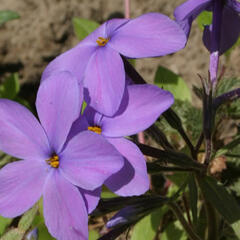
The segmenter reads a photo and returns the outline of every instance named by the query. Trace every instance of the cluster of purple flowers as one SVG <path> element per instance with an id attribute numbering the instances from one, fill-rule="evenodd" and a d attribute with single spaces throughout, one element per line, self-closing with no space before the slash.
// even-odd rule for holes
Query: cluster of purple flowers
<path id="1" fill-rule="evenodd" d="M 37 96 L 36 106 L 39 122 L 29 110 L 17 103 L 6 99 L 0 99 L 0 149 L 5 152 L 21 160 L 8 164 L 0 170 L 0 214 L 5 217 L 17 217 L 33 206 L 42 196 L 45 222 L 50 233 L 56 238 L 61 240 L 88 239 L 88 216 L 96 207 L 100 198 L 101 187 L 104 183 L 110 190 L 121 196 L 130 196 L 144 194 L 149 188 L 149 183 L 144 156 L 136 145 L 125 137 L 143 131 L 155 122 L 157 118 L 173 104 L 173 98 L 172 94 L 153 85 L 146 84 L 142 85 L 130 84 L 125 73 L 122 56 L 129 58 L 140 58 L 161 56 L 178 51 L 185 46 L 192 20 L 204 9 L 212 9 L 214 0 L 203 1 L 189 0 L 175 11 L 176 19 L 180 24 L 161 14 L 155 13 L 146 14 L 132 20 L 124 19 L 108 20 L 75 47 L 59 56 L 48 65 L 43 74 Z M 240 6 L 229 0 L 222 9 L 236 9 Z M 88 104 L 86 108 L 82 114 L 83 100 Z M 210 26 L 205 34 L 212 31 Z"/>

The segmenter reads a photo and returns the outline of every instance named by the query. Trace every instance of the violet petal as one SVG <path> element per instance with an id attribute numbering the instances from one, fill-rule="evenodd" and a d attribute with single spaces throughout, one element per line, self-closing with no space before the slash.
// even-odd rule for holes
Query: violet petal
<path id="1" fill-rule="evenodd" d="M 124 161 L 122 157 L 112 145 L 104 139 L 104 137 L 90 131 L 84 131 L 69 140 L 63 152 L 59 155 L 60 159 L 60 170 L 69 181 L 83 189 L 89 190 L 93 190 L 101 186 L 106 179 L 113 174 L 121 169 Z"/>
<path id="2" fill-rule="evenodd" d="M 127 87 L 128 95 L 128 99 L 126 94 L 121 105 L 118 111 L 115 116 L 111 117 L 102 117 L 102 135 L 109 137 L 119 137 L 132 135 L 144 130 L 151 126 L 161 114 L 169 108 L 173 103 L 174 99 L 171 93 L 167 91 L 161 89 L 156 86 L 148 84 L 142 85 L 130 85 Z"/>
<path id="3" fill-rule="evenodd" d="M 109 177 L 105 182 L 106 186 L 112 191 L 119 195 L 124 196 L 131 196 L 144 194 L 148 190 L 150 185 L 146 166 L 146 161 L 143 155 L 139 149 L 135 144 L 128 140 L 123 138 L 106 138 L 125 158 L 125 164 L 123 168 L 118 172 Z"/>
<path id="4" fill-rule="evenodd" d="M 118 109 L 122 99 L 125 86 L 125 73 L 123 63 L 121 58 L 119 54 L 114 50 L 110 48 L 106 46 L 97 49 L 97 50 L 92 56 L 87 67 L 85 75 L 84 84 L 88 91 L 90 99 L 90 105 L 98 111 L 108 116 L 112 116 Z"/>
<path id="5" fill-rule="evenodd" d="M 39 118 L 48 136 L 49 141 L 56 153 L 58 153 L 61 151 L 62 147 L 65 142 L 68 135 L 71 127 L 73 123 L 78 117 L 80 113 L 80 109 L 81 103 L 79 98 L 83 96 L 83 92 L 79 93 L 79 86 L 77 80 L 73 75 L 68 72 L 60 72 L 52 75 L 41 84 L 38 91 L 36 103 L 36 107 L 38 112 Z"/>
<path id="6" fill-rule="evenodd" d="M 8 164 L 0 170 L 0 214 L 5 217 L 13 218 L 22 214 L 30 208 L 38 201 L 42 194 L 46 178 L 48 173 L 44 165 L 46 165 L 44 162 L 28 160 L 22 160 Z"/>
<path id="7" fill-rule="evenodd" d="M 185 46 L 186 41 L 186 37 L 184 33 L 177 23 L 166 16 L 158 13 L 149 13 L 141 16 L 135 19 L 131 20 L 125 24 L 116 31 L 111 39 L 108 44 L 114 49 L 119 52 L 123 55 L 127 57 L 133 58 L 137 58 L 152 57 L 161 56 L 175 52 L 181 49 Z"/>
<path id="8" fill-rule="evenodd" d="M 48 140 L 43 128 L 38 121 L 30 111 L 25 107 L 17 103 L 10 100 L 5 99 L 1 99 L 0 102 L 0 149 L 10 155 L 23 159 L 44 160 L 48 157 L 51 151 Z"/>
<path id="9" fill-rule="evenodd" d="M 45 223 L 51 235 L 60 240 L 88 240 L 88 221 L 87 210 L 83 199 L 77 187 L 76 187 L 69 182 L 57 171 L 53 171 L 49 176 L 45 185 L 43 196 L 43 202 Z"/>

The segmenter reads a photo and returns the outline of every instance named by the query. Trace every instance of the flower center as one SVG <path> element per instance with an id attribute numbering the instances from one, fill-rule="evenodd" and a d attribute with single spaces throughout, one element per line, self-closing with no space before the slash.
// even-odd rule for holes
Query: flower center
<path id="1" fill-rule="evenodd" d="M 97 37 L 99 38 L 95 41 L 97 42 L 99 46 L 105 46 L 109 40 L 109 38 Z"/>
<path id="2" fill-rule="evenodd" d="M 50 166 L 54 168 L 58 168 L 59 166 L 59 159 L 58 155 L 54 154 L 51 158 L 47 159 L 46 161 Z"/>
<path id="3" fill-rule="evenodd" d="M 88 129 L 90 131 L 92 131 L 98 134 L 101 134 L 102 130 L 99 126 L 89 126 Z"/>

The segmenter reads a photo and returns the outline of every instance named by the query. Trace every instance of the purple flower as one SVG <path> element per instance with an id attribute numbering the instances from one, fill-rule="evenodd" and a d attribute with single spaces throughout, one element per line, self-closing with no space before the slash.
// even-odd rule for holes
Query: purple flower
<path id="1" fill-rule="evenodd" d="M 213 25 L 205 26 L 203 37 L 203 41 L 207 49 L 211 52 L 219 51 L 220 54 L 224 53 L 227 50 L 236 42 L 239 36 L 240 32 L 240 15 L 239 17 L 240 9 L 240 3 L 235 0 L 189 0 L 176 8 L 174 14 L 176 19 L 184 29 L 187 35 L 189 34 L 192 22 L 201 12 L 205 10 L 214 12 L 213 21 L 215 30 L 213 30 Z M 216 31 L 214 38 L 217 38 L 212 40 L 212 31 Z"/>
<path id="2" fill-rule="evenodd" d="M 4 99 L 0 99 L 0 149 L 13 156 L 22 160 L 8 164 L 0 170 L 0 214 L 6 217 L 15 217 L 30 209 L 43 195 L 43 201 L 45 222 L 50 233 L 56 238 L 62 240 L 77 239 L 88 239 L 88 212 L 92 211 L 96 206 L 98 200 L 99 188 L 107 178 L 122 168 L 124 161 L 120 155 L 101 135 L 88 131 L 83 131 L 67 141 L 66 140 L 73 122 L 79 117 L 82 98 L 82 92 L 79 93 L 79 86 L 76 78 L 66 71 L 51 76 L 41 84 L 37 95 L 36 106 L 41 125 L 29 110 L 15 102 Z"/>
<path id="3" fill-rule="evenodd" d="M 97 29 L 75 47 L 59 56 L 48 65 L 43 74 L 42 79 L 43 80 L 54 72 L 66 70 L 71 72 L 80 82 L 83 81 L 84 86 L 87 90 L 85 95 L 88 96 L 90 106 L 106 116 L 113 116 L 119 108 L 124 93 L 125 85 L 125 75 L 124 66 L 121 57 L 123 55 L 129 58 L 140 58 L 161 56 L 175 52 L 184 47 L 186 42 L 186 37 L 184 33 L 177 23 L 162 14 L 154 13 L 149 13 L 132 20 L 122 19 L 114 19 L 106 22 Z"/>
<path id="4" fill-rule="evenodd" d="M 123 100 L 117 113 L 112 117 L 105 116 L 97 112 L 92 108 L 88 106 L 85 110 L 83 116 L 81 117 L 75 122 L 71 131 L 70 138 L 80 131 L 87 129 L 93 131 L 105 137 L 105 139 L 109 142 L 122 154 L 125 159 L 124 167 L 118 172 L 110 176 L 104 183 L 109 189 L 119 195 L 124 196 L 141 195 L 149 189 L 149 181 L 147 173 L 145 158 L 137 146 L 129 140 L 123 137 L 126 136 L 132 135 L 144 130 L 154 123 L 161 113 L 168 109 L 173 104 L 173 96 L 168 92 L 161 89 L 153 85 L 145 84 L 143 85 L 128 85 Z"/>

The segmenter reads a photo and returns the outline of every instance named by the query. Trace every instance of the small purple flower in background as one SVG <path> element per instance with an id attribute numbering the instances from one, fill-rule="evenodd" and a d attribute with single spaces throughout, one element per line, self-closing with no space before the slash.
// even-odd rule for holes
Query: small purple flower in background
<path id="1" fill-rule="evenodd" d="M 232 47 L 239 37 L 240 33 L 240 3 L 235 0 L 189 0 L 184 3 L 176 8 L 174 14 L 177 22 L 181 25 L 185 32 L 188 37 L 190 30 L 192 22 L 201 12 L 205 10 L 213 12 L 213 18 L 211 26 L 205 26 L 203 36 L 203 40 L 204 44 L 211 54 L 210 57 L 210 66 L 209 68 L 211 81 L 216 84 L 218 67 L 219 56 L 225 52 L 231 47 Z"/>
<path id="2" fill-rule="evenodd" d="M 72 137 L 79 132 L 86 129 L 90 130 L 102 135 L 109 142 L 122 154 L 125 159 L 124 167 L 118 172 L 110 176 L 104 183 L 110 190 L 121 196 L 127 196 L 140 195 L 146 192 L 149 188 L 149 181 L 146 166 L 146 161 L 143 155 L 137 146 L 129 140 L 123 137 L 135 134 L 146 129 L 155 122 L 158 117 L 172 105 L 174 100 L 171 93 L 163 90 L 153 85 L 146 84 L 142 85 L 131 85 L 127 86 L 123 100 L 117 113 L 112 117 L 108 117 L 96 112 L 94 109 L 88 106 L 85 110 L 83 115 L 74 123 L 69 137 Z"/>
<path id="3" fill-rule="evenodd" d="M 17 217 L 33 206 L 43 194 L 44 219 L 49 231 L 54 237 L 61 240 L 88 239 L 88 212 L 92 211 L 97 205 L 99 192 L 98 188 L 103 184 L 106 179 L 123 167 L 124 160 L 120 154 L 101 136 L 89 131 L 85 131 L 78 134 L 66 141 L 73 122 L 79 117 L 82 98 L 77 79 L 67 72 L 62 72 L 50 77 L 42 83 L 37 94 L 36 106 L 41 125 L 29 110 L 15 102 L 4 99 L 0 99 L 0 149 L 9 154 L 23 160 L 18 161 L 8 164 L 0 170 L 0 214 L 5 217 Z"/>
<path id="4" fill-rule="evenodd" d="M 209 11 L 213 11 L 215 2 L 221 5 L 215 10 L 218 11 L 218 14 L 221 14 L 221 22 L 216 23 L 221 27 L 221 35 L 218 40 L 220 43 L 219 50 L 220 54 L 224 53 L 227 50 L 236 42 L 239 36 L 240 32 L 240 15 L 239 17 L 240 9 L 240 3 L 235 0 L 189 0 L 184 3 L 176 8 L 174 12 L 174 15 L 177 21 L 181 23 L 185 26 L 185 33 L 189 34 L 192 22 L 201 12 L 205 10 Z M 211 37 L 212 25 L 208 26 L 205 26 L 204 34 L 203 39 L 205 45 L 210 52 L 211 50 Z"/>
<path id="5" fill-rule="evenodd" d="M 113 116 L 119 108 L 124 93 L 125 85 L 125 74 L 124 67 L 120 54 L 130 58 L 141 58 L 161 56 L 175 52 L 183 48 L 186 42 L 186 37 L 183 31 L 174 21 L 163 15 L 158 13 L 149 13 L 132 20 L 124 19 L 115 19 L 107 21 L 82 41 L 75 47 L 59 56 L 48 65 L 43 74 L 42 79 L 43 80 L 54 72 L 66 70 L 71 72 L 79 81 L 83 81 L 84 86 L 87 90 L 87 95 L 89 95 L 89 105 L 99 112 L 107 116 Z"/>

